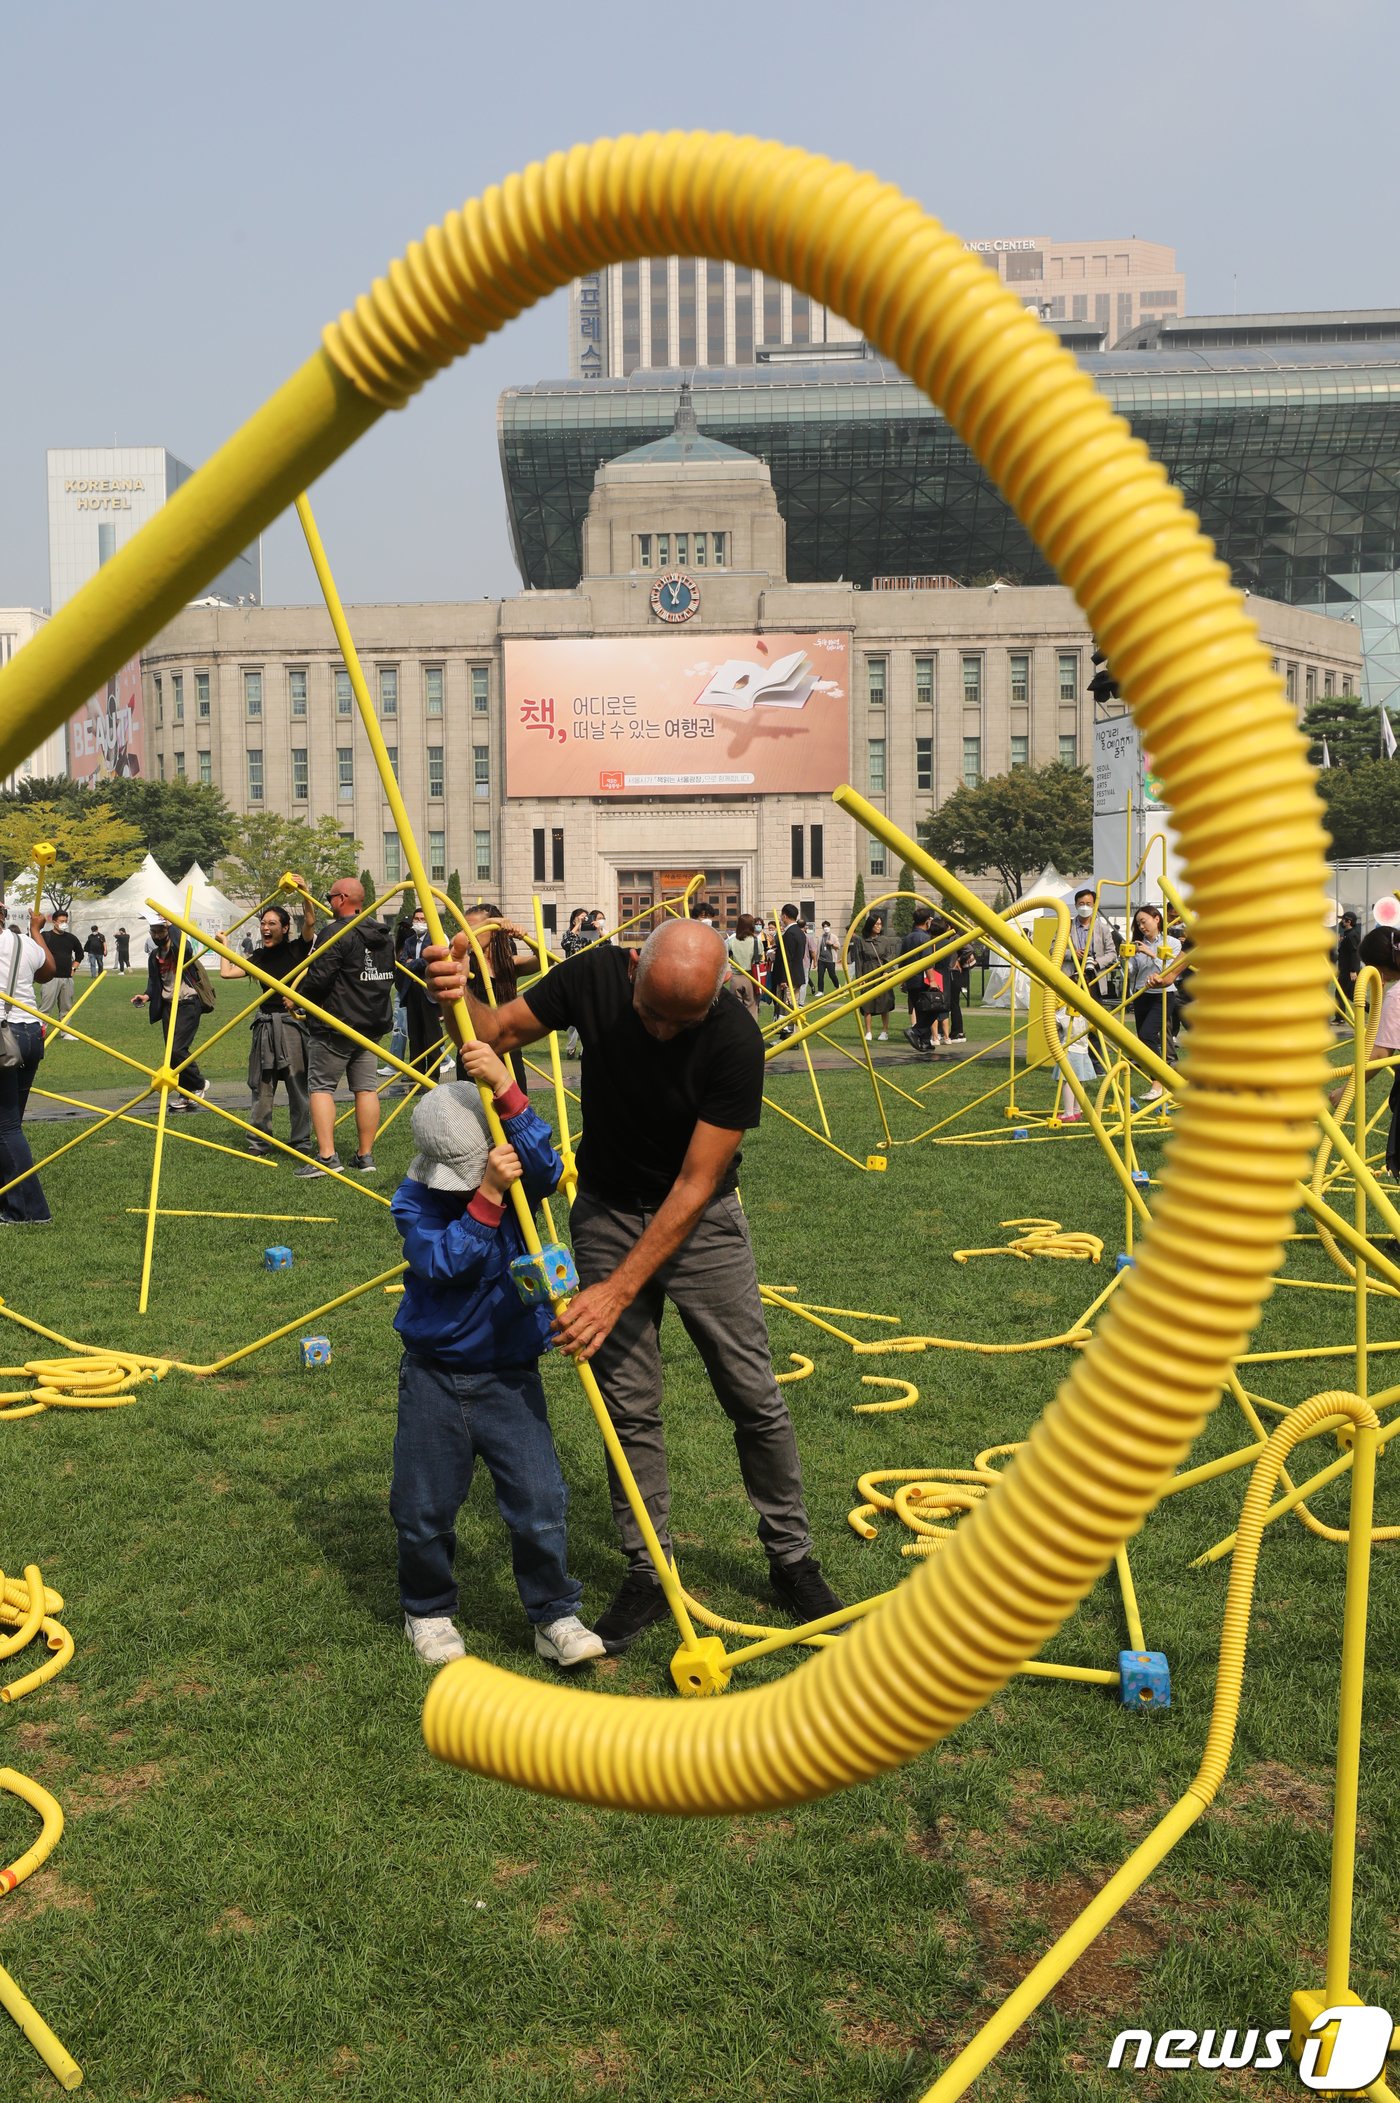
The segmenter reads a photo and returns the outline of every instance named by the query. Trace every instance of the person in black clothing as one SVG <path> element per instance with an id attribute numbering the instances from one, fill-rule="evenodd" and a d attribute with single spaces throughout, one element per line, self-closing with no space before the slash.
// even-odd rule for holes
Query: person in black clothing
<path id="1" fill-rule="evenodd" d="M 830 921 L 823 921 L 816 954 L 815 987 L 816 995 L 819 999 L 829 976 L 833 992 L 839 988 L 837 966 L 838 952 Z"/>
<path id="2" fill-rule="evenodd" d="M 736 1192 L 742 1134 L 760 1121 L 764 1072 L 762 1035 L 738 1002 L 721 996 L 727 953 L 716 930 L 692 921 L 669 921 L 639 949 L 593 948 L 554 968 L 524 995 L 494 1010 L 467 996 L 473 1029 L 500 1054 L 574 1023 L 582 1036 L 582 1135 L 571 1235 L 583 1288 L 555 1320 L 556 1341 L 576 1360 L 594 1360 L 604 1397 L 664 1551 L 669 1558 L 669 1492 L 661 1414 L 662 1388 L 659 1334 L 666 1298 L 675 1305 L 733 1426 L 740 1467 L 778 1597 L 800 1621 L 841 1610 L 812 1553 L 793 1424 L 774 1376 L 747 1225 Z M 628 1564 L 627 1576 L 596 1628 L 610 1652 L 622 1651 L 667 1610 L 639 1528 L 614 1478 L 613 1512 Z M 452 950 L 430 952 L 429 978 L 444 1010 L 466 991 L 460 936 Z"/>
<path id="3" fill-rule="evenodd" d="M 468 909 L 464 917 L 478 937 L 498 1008 L 516 999 L 519 973 L 537 968 L 537 957 L 524 931 L 505 921 L 499 905 L 479 904 Z M 519 1086 L 528 1094 L 528 1072 L 520 1050 L 511 1050 L 508 1061 Z M 473 951 L 469 982 L 471 994 L 482 1003 L 487 1003 L 486 989 Z M 602 915 L 600 911 L 591 916 L 590 939 L 594 942 L 603 940 Z M 479 931 L 489 928 L 483 940 Z"/>
<path id="4" fill-rule="evenodd" d="M 103 970 L 106 951 L 106 942 L 97 925 L 93 924 L 83 947 L 87 960 L 89 976 L 96 979 Z"/>
<path id="5" fill-rule="evenodd" d="M 918 1050 L 927 1051 L 931 1049 L 934 1007 L 929 997 L 932 990 L 916 977 L 905 981 L 904 988 L 909 1003 L 910 1025 L 905 1032 L 906 1038 Z M 932 949 L 934 912 L 926 904 L 918 904 L 913 911 L 911 928 L 900 939 L 897 955 L 898 960 Z"/>
<path id="6" fill-rule="evenodd" d="M 290 1144 L 304 1154 L 312 1153 L 313 1141 L 307 1077 L 308 1041 L 306 1022 L 291 998 L 270 990 L 252 1018 L 248 1082 L 251 1100 L 249 1120 L 261 1137 L 247 1140 L 245 1149 L 256 1156 L 272 1152 L 266 1140 L 272 1133 L 272 1112 L 279 1082 L 284 1086 L 290 1111 Z M 300 878 L 295 879 L 302 896 L 301 935 L 292 938 L 290 913 L 278 904 L 265 907 L 260 917 L 261 946 L 249 952 L 249 962 L 283 981 L 309 956 L 316 936 L 315 907 Z"/>
<path id="7" fill-rule="evenodd" d="M 119 927 L 115 933 L 116 968 L 118 975 L 128 974 L 130 967 L 130 936 L 125 927 Z"/>
<path id="8" fill-rule="evenodd" d="M 317 935 L 299 987 L 307 999 L 375 1042 L 391 1028 L 394 973 L 393 931 L 370 917 L 346 932 L 334 924 L 356 918 L 364 908 L 364 889 L 357 877 L 338 878 L 327 896 L 335 921 Z M 345 1077 L 354 1095 L 357 1148 L 351 1166 L 362 1175 L 377 1173 L 372 1147 L 379 1127 L 380 1102 L 375 1086 L 376 1055 L 313 1016 L 308 1017 L 308 1083 L 316 1153 L 294 1171 L 298 1177 L 315 1177 L 342 1166 L 335 1150 L 335 1088 Z"/>
<path id="9" fill-rule="evenodd" d="M 46 1042 L 58 1042 L 63 1033 L 55 1024 L 72 1007 L 74 995 L 74 970 L 84 953 L 83 946 L 70 930 L 67 912 L 59 909 L 52 916 L 51 923 L 43 938 L 54 966 L 54 975 L 43 984 L 39 994 L 39 1005 L 45 1016 L 56 1018 L 46 1032 Z"/>
<path id="10" fill-rule="evenodd" d="M 407 925 L 398 930 L 396 957 L 396 981 L 406 1015 L 408 1059 L 419 1072 L 427 1074 L 438 1064 L 427 1056 L 442 1034 L 440 1019 L 423 983 L 422 955 L 430 940 L 424 910 L 417 905 Z"/>
<path id="11" fill-rule="evenodd" d="M 1335 960 L 1335 970 L 1339 992 L 1335 1019 L 1340 1025 L 1350 1026 L 1349 1010 L 1361 964 L 1361 938 L 1357 914 L 1348 910 L 1342 914 L 1337 926 Z"/>
<path id="12" fill-rule="evenodd" d="M 806 978 L 807 942 L 797 906 L 790 903 L 782 907 L 780 917 L 781 924 L 770 971 L 769 986 L 780 1014 L 799 1007 Z M 780 1033 L 784 1038 L 795 1031 L 797 1021 L 789 1019 Z"/>
<path id="13" fill-rule="evenodd" d="M 203 1013 L 213 1009 L 215 996 L 201 964 L 187 951 L 178 989 L 174 983 L 178 946 L 166 921 L 151 921 L 152 950 L 148 959 L 147 990 L 131 997 L 131 1005 L 148 1005 L 148 1022 L 164 1029 L 173 1000 L 177 1009 L 169 1062 L 179 1075 L 181 1093 L 171 1091 L 168 1107 L 169 1113 L 201 1111 L 208 1084 L 196 1060 L 189 1058 Z"/>

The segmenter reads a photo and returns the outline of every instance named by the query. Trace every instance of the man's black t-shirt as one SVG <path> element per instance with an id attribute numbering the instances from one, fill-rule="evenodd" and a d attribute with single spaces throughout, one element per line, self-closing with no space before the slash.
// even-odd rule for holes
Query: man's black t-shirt
<path id="1" fill-rule="evenodd" d="M 262 945 L 249 952 L 249 961 L 269 974 L 285 980 L 309 954 L 312 944 L 301 937 L 293 938 L 289 936 L 285 941 L 273 946 Z M 260 1012 L 286 1012 L 282 1007 L 283 995 L 270 991 L 260 1005 Z"/>
<path id="2" fill-rule="evenodd" d="M 605 944 L 558 964 L 522 996 L 537 1019 L 549 1029 L 576 1028 L 583 1043 L 581 1090 L 584 1129 L 579 1152 L 580 1186 L 596 1197 L 628 1207 L 659 1206 L 677 1178 L 698 1121 L 731 1131 L 752 1128 L 760 1123 L 764 1072 L 763 1042 L 757 1025 L 738 1001 L 722 994 L 702 1024 L 664 1043 L 648 1035 L 634 1010 L 627 952 Z M 737 1153 L 715 1195 L 726 1195 L 736 1187 L 740 1158 Z"/>
<path id="3" fill-rule="evenodd" d="M 806 972 L 806 933 L 801 921 L 783 924 L 775 953 L 772 981 L 775 985 L 786 985 L 799 991 L 805 982 Z"/>
<path id="4" fill-rule="evenodd" d="M 83 946 L 70 930 L 57 930 L 51 927 L 45 931 L 45 939 L 55 967 L 55 976 L 59 978 L 71 978 L 77 963 L 84 954 Z"/>

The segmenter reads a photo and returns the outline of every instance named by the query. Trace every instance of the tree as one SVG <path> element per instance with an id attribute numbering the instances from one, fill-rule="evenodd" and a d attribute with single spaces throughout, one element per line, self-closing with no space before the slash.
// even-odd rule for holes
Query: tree
<path id="1" fill-rule="evenodd" d="M 364 891 L 364 901 L 366 905 L 371 905 L 375 902 L 377 895 L 375 884 L 371 871 L 366 867 L 360 871 L 359 879 Z"/>
<path id="2" fill-rule="evenodd" d="M 1313 765 L 1320 768 L 1323 760 L 1322 741 L 1325 736 L 1332 768 L 1357 766 L 1378 758 L 1381 744 L 1378 712 L 1357 698 L 1346 695 L 1326 698 L 1309 706 L 1302 718 L 1300 726 L 1310 742 L 1308 756 Z"/>
<path id="3" fill-rule="evenodd" d="M 1332 858 L 1400 855 L 1400 762 L 1372 758 L 1363 763 L 1324 771 L 1318 781 L 1326 806 Z"/>
<path id="4" fill-rule="evenodd" d="M 450 874 L 445 888 L 447 897 L 459 910 L 463 910 L 463 897 L 461 881 L 459 872 L 455 867 Z"/>
<path id="5" fill-rule="evenodd" d="M 996 870 L 1012 899 L 1021 896 L 1024 878 L 1052 861 L 1065 873 L 1085 872 L 1092 863 L 1092 788 L 1087 771 L 1057 763 L 1038 769 L 1021 768 L 970 787 L 961 786 L 920 823 L 920 841 L 934 857 L 951 869 L 974 873 Z"/>
<path id="6" fill-rule="evenodd" d="M 857 932 L 865 911 L 866 897 L 863 873 L 857 872 L 852 908 L 851 924 L 856 926 Z"/>
<path id="7" fill-rule="evenodd" d="M 211 870 L 227 847 L 236 820 L 220 791 L 211 785 L 183 780 L 162 782 L 122 776 L 94 785 L 64 777 L 23 781 L 12 790 L 0 792 L 0 810 L 47 805 L 86 820 L 104 804 L 139 832 L 143 846 L 172 877 L 180 875 L 195 861 Z"/>
<path id="8" fill-rule="evenodd" d="M 300 819 L 285 819 L 266 812 L 235 820 L 229 855 L 220 865 L 216 881 L 233 895 L 261 902 L 277 893 L 284 872 L 301 873 L 315 897 L 323 901 L 336 878 L 353 874 L 362 842 L 352 838 L 342 839 L 335 817 L 325 814 L 313 826 Z"/>
<path id="9" fill-rule="evenodd" d="M 80 893 L 102 894 L 136 871 L 142 860 L 141 834 L 118 817 L 109 804 L 98 802 L 80 816 L 52 802 L 38 801 L 22 804 L 15 800 L 0 807 L 0 862 L 13 881 L 32 863 L 34 845 L 47 841 L 58 850 L 43 879 L 43 893 L 53 911 L 67 910 Z"/>
<path id="10" fill-rule="evenodd" d="M 893 932 L 902 935 L 912 930 L 915 903 L 912 895 L 915 881 L 912 869 L 905 863 L 899 872 L 898 885 L 901 894 L 895 903 L 893 911 Z"/>

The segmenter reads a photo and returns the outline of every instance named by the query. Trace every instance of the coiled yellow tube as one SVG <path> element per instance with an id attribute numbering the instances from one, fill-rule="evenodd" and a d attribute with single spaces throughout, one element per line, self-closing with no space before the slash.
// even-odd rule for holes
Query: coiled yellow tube
<path id="1" fill-rule="evenodd" d="M 973 1713 L 1054 1633 L 1138 1526 L 1187 1452 L 1258 1315 L 1305 1172 L 1330 1042 L 1322 827 L 1301 738 L 1238 594 L 1163 473 L 1064 350 L 960 242 L 891 186 L 799 150 L 719 135 L 648 135 L 576 148 L 529 169 L 434 229 L 326 334 L 323 349 L 0 674 L 0 773 L 8 768 L 387 407 L 536 299 L 609 262 L 660 252 L 726 257 L 777 275 L 843 314 L 929 394 L 1001 489 L 1080 603 L 1107 652 L 1161 772 L 1199 911 L 1189 1088 L 1149 1234 L 1097 1334 L 992 1497 L 881 1611 L 778 1685 L 705 1703 L 582 1698 L 466 1659 L 437 1676 L 423 1718 L 430 1748 L 445 1758 L 546 1792 L 652 1811 L 706 1813 L 772 1807 L 816 1796 L 914 1757 Z M 1268 888 L 1277 926 L 1266 955 L 1256 939 L 1259 888 Z M 1188 1321 L 1172 1291 L 1186 1264 L 1197 1282 Z M 877 816 L 846 791 L 841 802 L 865 824 Z M 1272 962 L 1281 945 L 1291 962 L 1285 985 Z"/>

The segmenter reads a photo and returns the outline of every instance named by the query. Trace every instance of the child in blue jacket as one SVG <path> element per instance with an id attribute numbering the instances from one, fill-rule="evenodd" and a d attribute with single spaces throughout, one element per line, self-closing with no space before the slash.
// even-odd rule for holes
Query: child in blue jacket
<path id="1" fill-rule="evenodd" d="M 541 1656 L 565 1668 L 603 1654 L 603 1642 L 577 1617 L 583 1591 L 566 1564 L 566 1490 L 552 1438 L 537 1360 L 550 1348 L 551 1309 L 522 1302 L 509 1275 L 510 1262 L 525 1250 L 507 1193 L 519 1179 L 533 1208 L 555 1189 L 563 1170 L 549 1132 L 493 1049 L 478 1042 L 461 1054 L 470 1081 L 437 1086 L 413 1111 L 414 1158 L 391 1203 L 408 1264 L 396 1327 L 403 1343 L 390 1510 L 398 1535 L 398 1575 L 407 1635 L 422 1659 L 434 1665 L 466 1654 L 454 1622 L 458 1596 L 453 1570 L 457 1519 L 479 1456 L 491 1475 L 501 1516 L 510 1532 L 515 1580 Z M 476 1082 L 491 1088 L 508 1144 L 492 1148 Z"/>

